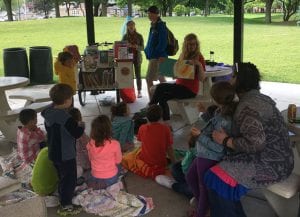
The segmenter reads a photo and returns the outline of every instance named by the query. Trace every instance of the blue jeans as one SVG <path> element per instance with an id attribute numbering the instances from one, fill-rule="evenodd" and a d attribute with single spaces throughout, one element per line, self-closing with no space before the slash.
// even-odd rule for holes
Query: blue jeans
<path id="1" fill-rule="evenodd" d="M 243 209 L 242 205 L 240 201 L 234 201 L 226 199 L 225 199 L 217 194 L 214 190 L 209 190 L 211 189 L 208 190 L 210 209 L 210 213 L 211 217 L 246 217 L 246 215 Z"/>
<path id="2" fill-rule="evenodd" d="M 104 189 L 118 182 L 121 169 L 121 165 L 119 164 L 116 166 L 118 167 L 118 171 L 116 175 L 110 178 L 97 178 L 90 174 L 88 180 L 88 187 L 90 187 L 94 189 L 94 190 L 103 189 Z"/>
<path id="3" fill-rule="evenodd" d="M 172 189 L 177 192 L 183 194 L 190 199 L 193 197 L 192 191 L 190 189 L 186 181 L 185 176 L 185 175 L 182 170 L 181 162 L 176 162 L 178 163 L 173 164 L 171 168 L 171 172 L 173 176 L 176 181 L 177 182 L 172 185 Z"/>

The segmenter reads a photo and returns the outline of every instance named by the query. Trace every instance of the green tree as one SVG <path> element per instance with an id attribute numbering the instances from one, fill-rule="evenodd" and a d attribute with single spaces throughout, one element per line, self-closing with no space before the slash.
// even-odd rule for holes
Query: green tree
<path id="1" fill-rule="evenodd" d="M 177 5 L 174 7 L 174 11 L 176 14 L 176 16 L 182 16 L 185 12 L 186 9 L 184 5 Z"/>
<path id="2" fill-rule="evenodd" d="M 34 0 L 33 2 L 34 6 L 34 10 L 38 11 L 42 11 L 44 12 L 44 16 L 47 17 L 49 13 L 49 12 L 54 6 L 54 2 L 51 0 L 50 1 L 44 0 Z"/>
<path id="3" fill-rule="evenodd" d="M 298 7 L 300 3 L 300 0 L 278 0 L 282 3 L 283 13 L 283 21 L 289 21 L 290 17 L 297 12 Z"/>
<path id="4" fill-rule="evenodd" d="M 4 2 L 7 13 L 8 22 L 9 21 L 13 21 L 12 5 L 12 0 L 3 0 Z"/>

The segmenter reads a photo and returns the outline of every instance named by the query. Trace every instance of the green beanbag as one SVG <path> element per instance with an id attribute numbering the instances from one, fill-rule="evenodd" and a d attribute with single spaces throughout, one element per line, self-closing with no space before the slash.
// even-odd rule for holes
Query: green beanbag
<path id="1" fill-rule="evenodd" d="M 52 193 L 57 189 L 58 181 L 58 177 L 57 172 L 52 162 L 48 158 L 48 147 L 44 147 L 40 152 L 37 157 L 36 161 L 33 168 L 31 185 L 32 185 L 34 191 L 38 194 L 44 196 L 44 195 L 48 195 Z"/>

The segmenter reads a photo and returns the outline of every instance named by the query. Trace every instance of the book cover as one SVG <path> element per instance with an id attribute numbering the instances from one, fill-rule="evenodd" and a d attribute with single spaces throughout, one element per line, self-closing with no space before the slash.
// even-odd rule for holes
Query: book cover
<path id="1" fill-rule="evenodd" d="M 195 75 L 194 65 L 190 64 L 189 60 L 183 60 L 181 61 L 177 61 L 174 66 L 174 75 L 176 78 L 187 79 L 194 79 Z"/>

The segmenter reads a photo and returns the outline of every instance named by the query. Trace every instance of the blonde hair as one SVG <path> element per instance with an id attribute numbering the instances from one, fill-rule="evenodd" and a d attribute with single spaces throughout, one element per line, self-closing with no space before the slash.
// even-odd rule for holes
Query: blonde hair
<path id="1" fill-rule="evenodd" d="M 189 60 L 197 58 L 200 56 L 201 56 L 200 47 L 200 43 L 198 39 L 196 34 L 192 33 L 190 33 L 185 36 L 182 48 L 182 51 L 180 55 L 179 60 Z M 194 52 L 189 52 L 188 49 L 188 43 L 193 40 L 197 41 L 196 42 L 196 48 Z"/>

